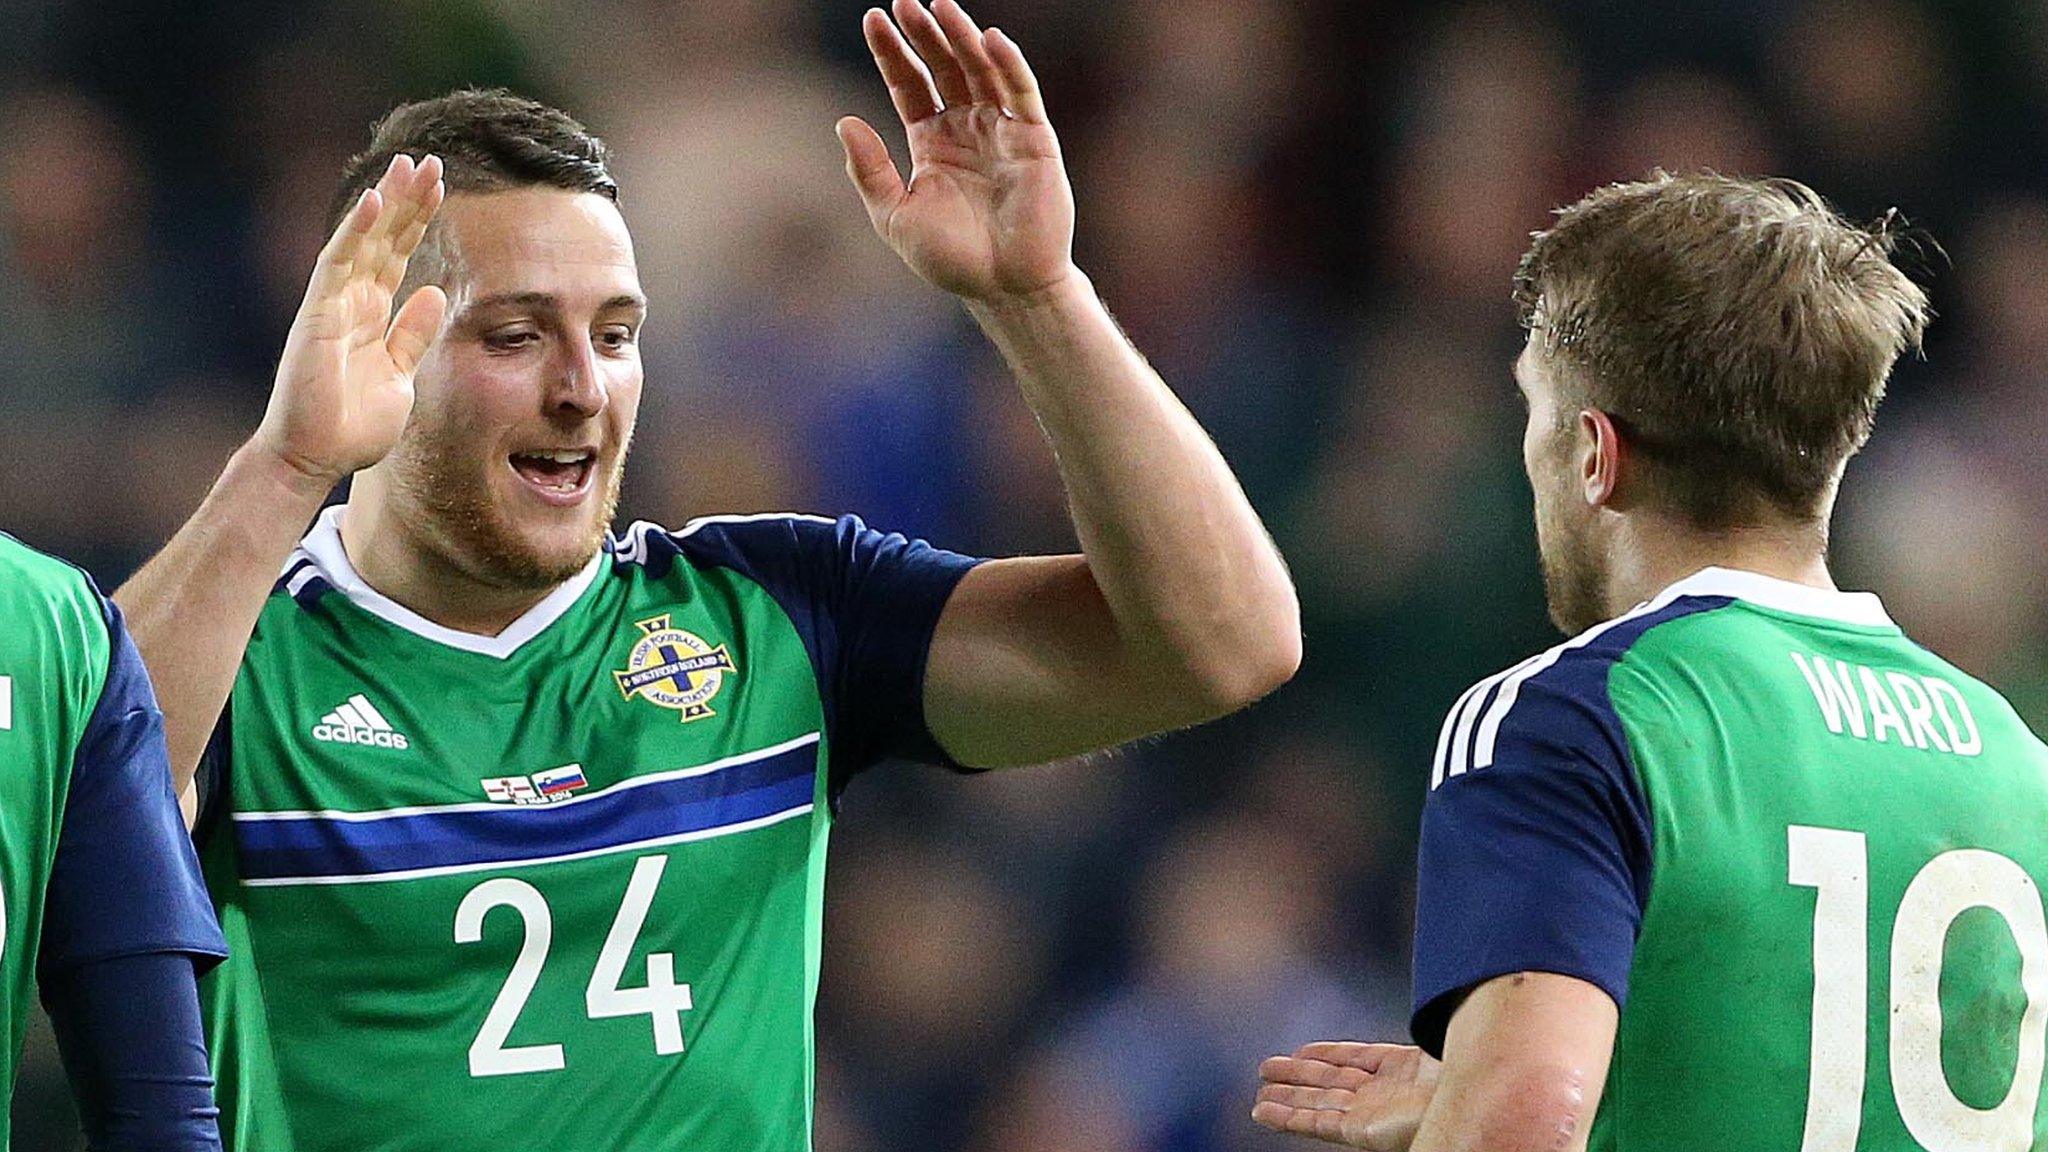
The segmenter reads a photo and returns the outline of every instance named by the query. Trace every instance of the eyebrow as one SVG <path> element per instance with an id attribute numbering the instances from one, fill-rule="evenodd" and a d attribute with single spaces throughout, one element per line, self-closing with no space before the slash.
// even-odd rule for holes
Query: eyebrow
<path id="1" fill-rule="evenodd" d="M 528 291 L 496 294 L 476 299 L 466 304 L 463 310 L 465 314 L 487 308 L 510 305 L 555 310 L 561 310 L 561 300 L 552 293 Z M 599 312 L 625 308 L 646 311 L 647 299 L 638 293 L 623 293 L 609 298 L 600 305 Z"/>

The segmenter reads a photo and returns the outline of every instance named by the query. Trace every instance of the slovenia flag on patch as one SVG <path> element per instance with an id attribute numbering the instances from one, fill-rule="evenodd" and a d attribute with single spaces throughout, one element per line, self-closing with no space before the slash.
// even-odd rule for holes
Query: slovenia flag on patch
<path id="1" fill-rule="evenodd" d="M 544 796 L 564 795 L 586 787 L 587 781 L 580 765 L 570 765 L 535 773 L 531 777 L 534 787 Z"/>

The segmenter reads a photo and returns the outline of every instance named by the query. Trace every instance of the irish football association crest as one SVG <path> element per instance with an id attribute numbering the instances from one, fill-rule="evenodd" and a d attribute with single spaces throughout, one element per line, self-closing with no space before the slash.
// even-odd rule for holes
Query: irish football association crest
<path id="1" fill-rule="evenodd" d="M 724 644 L 714 647 L 692 633 L 673 627 L 667 614 L 637 623 L 643 634 L 631 649 L 626 670 L 614 671 L 619 689 L 628 701 L 637 695 L 661 707 L 677 710 L 683 723 L 715 714 L 709 703 L 718 695 L 726 675 L 738 672 Z"/>

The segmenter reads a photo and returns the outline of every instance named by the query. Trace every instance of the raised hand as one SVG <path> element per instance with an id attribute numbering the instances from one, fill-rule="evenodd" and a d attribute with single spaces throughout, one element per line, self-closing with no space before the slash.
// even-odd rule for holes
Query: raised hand
<path id="1" fill-rule="evenodd" d="M 381 459 L 397 441 L 412 407 L 414 373 L 439 329 L 448 302 L 441 288 L 426 285 L 412 294 L 394 316 L 390 309 L 411 257 L 444 197 L 441 160 L 431 155 L 418 164 L 404 154 L 396 156 L 374 189 L 366 190 L 343 219 L 321 253 L 285 345 L 270 401 L 253 443 L 311 480 L 332 483 Z"/>
<path id="2" fill-rule="evenodd" d="M 863 31 L 907 134 L 912 172 L 907 186 L 877 131 L 858 117 L 845 117 L 836 124 L 849 171 L 876 230 L 914 271 L 934 285 L 973 301 L 995 304 L 1008 299 L 1028 299 L 1058 284 L 1072 274 L 1073 197 L 1036 79 L 1018 46 L 998 29 L 980 30 L 954 0 L 936 0 L 928 11 L 918 0 L 893 0 L 894 21 L 878 7 L 865 13 Z"/>
<path id="3" fill-rule="evenodd" d="M 1251 1118 L 1270 1128 L 1374 1152 L 1407 1152 L 1435 1090 L 1442 1065 L 1418 1049 L 1402 1045 L 1328 1042 L 1307 1044 L 1292 1056 L 1274 1056 L 1261 1063 L 1261 1084 Z"/>

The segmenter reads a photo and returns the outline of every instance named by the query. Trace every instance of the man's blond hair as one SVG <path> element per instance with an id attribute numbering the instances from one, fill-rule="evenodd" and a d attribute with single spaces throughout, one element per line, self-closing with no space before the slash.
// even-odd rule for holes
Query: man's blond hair
<path id="1" fill-rule="evenodd" d="M 1930 316 L 1926 294 L 1891 259 L 1896 239 L 1890 220 L 1868 229 L 1849 224 L 1812 190 L 1794 181 L 1738 179 L 1710 173 L 1676 176 L 1659 171 L 1646 181 L 1605 186 L 1560 212 L 1553 227 L 1536 235 L 1516 274 L 1516 297 L 1523 320 L 1563 396 L 1567 414 L 1588 406 L 1609 413 L 1637 453 L 1659 501 L 1701 528 L 1724 527 L 1774 513 L 1808 521 L 1819 517 L 1845 462 L 1867 440 L 1893 364 L 1906 348 L 1917 348 Z"/>

